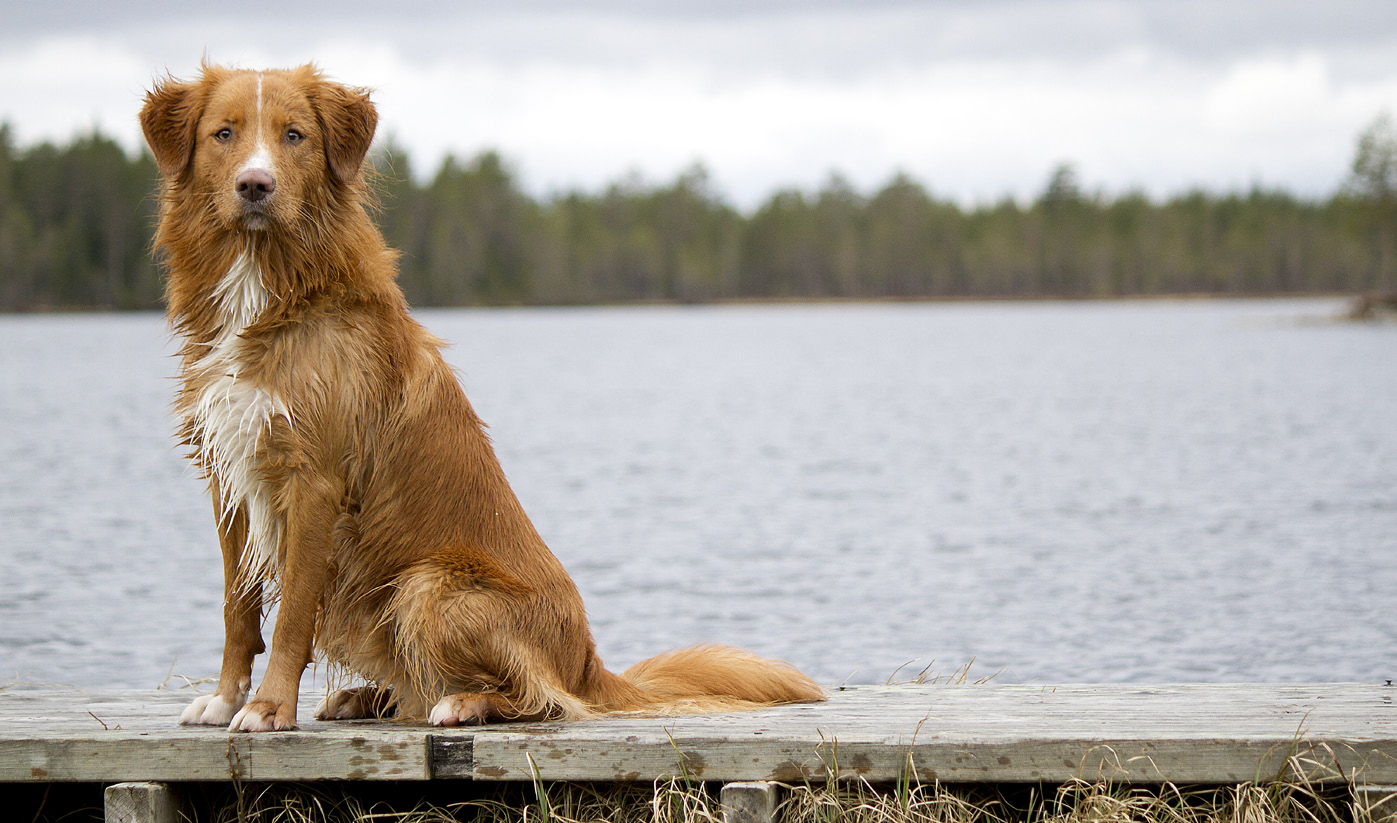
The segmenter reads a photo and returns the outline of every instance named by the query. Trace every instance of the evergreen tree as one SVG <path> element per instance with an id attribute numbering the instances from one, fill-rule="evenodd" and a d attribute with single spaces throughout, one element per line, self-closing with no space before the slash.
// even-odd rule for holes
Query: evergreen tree
<path id="1" fill-rule="evenodd" d="M 503 156 L 487 150 L 464 162 L 449 156 L 425 185 L 414 177 L 408 156 L 390 137 L 372 156 L 379 222 L 390 244 L 400 252 L 401 284 L 414 305 L 565 304 L 654 300 L 695 301 L 749 298 L 1013 297 L 1389 290 L 1397 286 L 1397 130 L 1385 114 L 1358 135 L 1351 171 L 1337 194 L 1326 200 L 1302 200 L 1284 192 L 1261 189 L 1223 196 L 1195 190 L 1156 203 L 1136 191 L 1113 198 L 1086 194 L 1072 164 L 1054 167 L 1038 200 L 1025 206 L 1010 199 L 970 209 L 934 198 L 921 183 L 901 173 L 867 197 L 835 173 L 817 191 L 779 190 L 746 216 L 724 202 L 703 165 L 693 165 L 665 184 L 649 185 L 634 174 L 596 193 L 574 191 L 539 200 L 526 194 Z M 128 157 L 114 141 L 93 132 L 63 145 L 16 146 L 12 129 L 0 124 L 0 310 L 54 307 L 155 308 L 163 286 L 148 249 L 154 224 L 156 170 L 148 153 Z"/>
<path id="2" fill-rule="evenodd" d="M 1397 266 L 1397 132 L 1389 115 L 1384 112 L 1360 134 L 1345 190 L 1360 201 L 1367 233 L 1373 252 L 1369 265 L 1369 287 L 1391 294 L 1397 281 L 1394 271 Z"/>

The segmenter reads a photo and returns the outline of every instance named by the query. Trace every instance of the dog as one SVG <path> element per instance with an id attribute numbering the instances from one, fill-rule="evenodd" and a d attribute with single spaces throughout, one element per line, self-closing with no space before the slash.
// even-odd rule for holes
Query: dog
<path id="1" fill-rule="evenodd" d="M 154 248 L 166 275 L 166 300 L 172 327 L 182 341 L 176 405 L 181 441 L 209 485 L 223 560 L 225 645 L 217 688 L 185 708 L 180 724 L 226 726 L 235 733 L 295 729 L 301 675 L 317 655 L 370 684 L 330 693 L 315 710 L 319 720 L 393 716 L 440 726 L 586 717 L 617 713 L 700 713 L 823 700 L 823 689 L 790 665 L 729 647 L 706 644 L 661 654 L 614 675 L 600 662 L 576 585 L 539 536 L 507 482 L 481 422 L 440 353 L 442 343 L 412 319 L 396 279 L 396 258 L 371 218 L 373 195 L 365 162 L 378 122 L 368 91 L 335 83 L 313 66 L 263 72 L 203 65 L 197 79 L 158 78 L 146 96 L 139 120 L 162 179 Z M 280 599 L 265 675 L 250 701 L 252 663 L 266 648 L 261 633 L 264 607 Z"/>

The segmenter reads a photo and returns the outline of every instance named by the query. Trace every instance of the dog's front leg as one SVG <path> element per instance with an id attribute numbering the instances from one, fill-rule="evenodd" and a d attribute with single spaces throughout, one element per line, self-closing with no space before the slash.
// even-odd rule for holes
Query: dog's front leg
<path id="1" fill-rule="evenodd" d="M 316 621 L 323 596 L 327 566 L 331 553 L 331 536 L 335 518 L 334 497 L 327 494 L 293 494 L 288 509 L 284 564 L 281 571 L 281 596 L 267 669 L 254 698 L 233 717 L 228 731 L 276 731 L 296 729 L 298 691 L 302 673 L 311 660 Z"/>
<path id="2" fill-rule="evenodd" d="M 265 649 L 260 630 L 262 595 L 260 581 L 245 580 L 241 574 L 241 558 L 246 544 L 247 520 L 242 508 L 232 512 L 224 511 L 216 481 L 213 487 L 213 499 L 223 563 L 225 597 L 223 607 L 225 642 L 218 684 L 214 693 L 196 698 L 180 716 L 180 725 L 209 725 L 226 726 L 237 711 L 244 706 L 249 690 L 254 657 Z"/>

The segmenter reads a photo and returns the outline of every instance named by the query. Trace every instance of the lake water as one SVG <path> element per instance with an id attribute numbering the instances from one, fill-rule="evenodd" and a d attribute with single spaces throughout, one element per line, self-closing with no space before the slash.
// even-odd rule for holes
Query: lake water
<path id="1" fill-rule="evenodd" d="M 997 682 L 1382 680 L 1397 677 L 1397 327 L 1332 323 L 1340 302 L 1302 301 L 842 305 L 429 311 L 419 317 L 443 338 L 524 505 L 582 590 L 602 656 L 613 669 L 675 645 L 719 640 L 790 660 L 825 683 L 883 681 L 907 661 L 945 675 L 975 659 L 972 675 L 998 674 Z M 173 343 L 157 315 L 0 317 L 0 681 L 150 688 L 174 675 L 215 676 L 221 647 L 221 576 L 210 503 L 172 441 Z"/>

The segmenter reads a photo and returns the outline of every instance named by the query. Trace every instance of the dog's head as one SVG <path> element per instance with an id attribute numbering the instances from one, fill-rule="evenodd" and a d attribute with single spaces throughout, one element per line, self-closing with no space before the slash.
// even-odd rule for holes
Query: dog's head
<path id="1" fill-rule="evenodd" d="M 374 134 L 378 115 L 365 90 L 347 87 L 327 80 L 313 66 L 271 71 L 232 70 L 204 65 L 200 79 L 188 83 L 166 77 L 148 93 L 140 118 L 144 134 L 167 185 L 193 198 L 229 229 L 260 232 L 274 227 L 291 227 L 316 215 L 336 193 L 356 185 Z"/>

